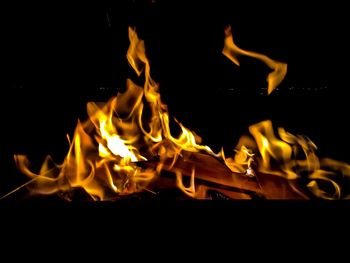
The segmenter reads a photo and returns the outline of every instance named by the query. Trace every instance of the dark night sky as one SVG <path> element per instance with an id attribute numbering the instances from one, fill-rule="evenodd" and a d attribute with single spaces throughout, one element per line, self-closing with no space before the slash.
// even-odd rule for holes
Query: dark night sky
<path id="1" fill-rule="evenodd" d="M 0 181 L 7 182 L 17 175 L 13 170 L 12 155 L 19 152 L 29 154 L 38 164 L 48 152 L 61 161 L 68 147 L 64 134 L 73 132 L 77 118 L 86 119 L 85 107 L 86 101 L 104 101 L 124 87 L 126 77 L 134 77 L 124 57 L 128 46 L 127 25 L 135 25 L 141 37 L 145 39 L 154 78 L 160 82 L 162 98 L 169 105 L 171 114 L 204 137 L 204 141 L 215 147 L 223 145 L 229 149 L 233 147 L 240 135 L 247 132 L 248 125 L 268 118 L 289 131 L 307 135 L 319 146 L 320 154 L 350 162 L 346 149 L 350 147 L 347 125 L 347 75 L 342 64 L 348 61 L 345 8 L 335 4 L 331 6 L 319 4 L 310 7 L 290 1 L 275 5 L 269 2 L 257 5 L 249 1 L 242 4 L 220 2 L 189 4 L 185 1 L 152 1 L 114 1 L 113 5 L 99 5 L 87 4 L 74 6 L 65 4 L 13 6 L 2 11 L 5 28 L 2 42 L 3 64 L 1 86 L 2 137 L 1 150 L 5 149 L 1 161 L 10 171 L 1 175 Z M 287 77 L 278 90 L 268 97 L 260 94 L 266 86 L 265 77 L 268 71 L 264 65 L 251 59 L 242 58 L 240 69 L 221 55 L 223 40 L 223 27 L 231 23 L 237 44 L 242 48 L 259 52 L 289 64 Z"/>

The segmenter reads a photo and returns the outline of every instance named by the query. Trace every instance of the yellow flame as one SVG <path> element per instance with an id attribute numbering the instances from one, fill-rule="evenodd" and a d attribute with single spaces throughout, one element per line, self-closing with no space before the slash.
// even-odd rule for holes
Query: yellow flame
<path id="1" fill-rule="evenodd" d="M 253 161 L 257 166 L 256 170 L 261 174 L 266 174 L 275 175 L 287 179 L 291 183 L 303 176 L 308 182 L 307 187 L 315 196 L 324 199 L 337 199 L 350 197 L 349 195 L 343 197 L 340 182 L 350 179 L 350 165 L 327 158 L 323 159 L 319 159 L 315 153 L 316 145 L 305 136 L 298 135 L 296 136 L 287 132 L 282 128 L 278 129 L 279 138 L 275 135 L 271 121 L 267 120 L 250 126 L 249 129 L 252 137 L 243 136 L 238 144 L 235 156 L 227 158 L 222 152 L 222 157 L 229 168 L 235 172 L 243 172 L 249 170 Z M 338 180 L 341 173 L 342 180 Z M 252 149 L 254 149 L 255 154 L 252 154 Z M 249 145 L 250 149 L 243 145 Z"/>
<path id="2" fill-rule="evenodd" d="M 106 103 L 101 105 L 91 102 L 87 104 L 87 111 L 90 119 L 83 123 L 78 123 L 69 151 L 62 165 L 49 165 L 50 156 L 44 163 L 38 174 L 34 174 L 28 169 L 29 163 L 25 156 L 16 156 L 19 169 L 24 173 L 32 178 L 38 178 L 31 186 L 33 192 L 44 194 L 54 193 L 60 191 L 68 191 L 74 188 L 82 188 L 95 200 L 104 200 L 113 198 L 121 194 L 127 194 L 144 190 L 148 183 L 152 181 L 156 175 L 160 173 L 164 162 L 170 158 L 174 164 L 183 151 L 195 152 L 204 151 L 212 153 L 210 147 L 200 145 L 201 138 L 178 122 L 181 132 L 178 137 L 173 137 L 170 130 L 168 107 L 161 102 L 158 84 L 150 77 L 150 66 L 146 54 L 143 40 L 139 39 L 134 29 L 129 28 L 130 46 L 127 53 L 128 62 L 139 76 L 144 72 L 145 76 L 145 82 L 143 88 L 128 79 L 126 91 L 112 98 Z M 139 167 L 137 163 L 153 156 L 159 156 L 161 160 L 155 169 Z M 146 107 L 150 110 L 151 114 L 150 118 L 146 120 L 143 116 L 143 112 Z M 188 189 L 183 188 L 185 193 L 189 193 Z"/>
<path id="3" fill-rule="evenodd" d="M 275 61 L 264 55 L 256 52 L 244 50 L 238 47 L 234 42 L 232 34 L 231 26 L 227 26 L 225 30 L 225 38 L 224 47 L 222 53 L 234 63 L 238 66 L 240 65 L 238 57 L 242 55 L 252 57 L 257 59 L 263 62 L 273 71 L 267 76 L 267 80 L 268 84 L 267 93 L 269 94 L 281 83 L 285 76 L 287 72 L 287 64 Z"/>
<path id="4" fill-rule="evenodd" d="M 175 171 L 176 177 L 176 181 L 177 185 L 179 188 L 181 190 L 187 195 L 193 198 L 197 197 L 196 196 L 195 181 L 195 170 L 196 169 L 192 168 L 192 172 L 190 178 L 190 186 L 186 187 L 184 186 L 183 181 L 182 173 L 179 171 Z"/>
<path id="5" fill-rule="evenodd" d="M 79 120 L 72 140 L 67 136 L 70 146 L 69 150 L 62 164 L 58 165 L 48 155 L 37 175 L 29 169 L 30 164 L 26 156 L 20 155 L 15 156 L 18 168 L 31 179 L 26 185 L 33 193 L 50 194 L 60 192 L 67 193 L 76 188 L 82 188 L 95 200 L 108 200 L 117 198 L 118 196 L 146 190 L 149 184 L 158 178 L 163 169 L 174 172 L 176 177 L 176 186 L 191 198 L 207 198 L 207 191 L 216 187 L 195 184 L 199 171 L 195 168 L 196 163 L 189 161 L 192 154 L 201 153 L 210 155 L 226 165 L 233 173 L 220 176 L 204 175 L 206 179 L 214 178 L 212 182 L 223 182 L 227 185 L 233 185 L 242 176 L 262 178 L 262 174 L 275 175 L 286 180 L 293 189 L 296 179 L 305 176 L 308 183 L 306 188 L 317 197 L 328 199 L 350 198 L 341 189 L 338 178 L 341 173 L 343 179 L 350 177 L 350 165 L 329 159 L 318 159 L 315 144 L 305 136 L 290 134 L 280 127 L 276 136 L 271 121 L 267 120 L 250 126 L 249 131 L 252 136 L 242 136 L 237 145 L 234 156 L 226 158 L 224 151 L 216 155 L 209 146 L 201 145 L 201 138 L 175 119 L 181 130 L 177 137 L 173 136 L 170 127 L 170 119 L 167 105 L 162 103 L 158 83 L 150 77 L 150 65 L 146 55 L 144 41 L 139 39 L 134 29 L 129 28 L 130 46 L 127 53 L 127 60 L 139 77 L 143 72 L 146 79 L 142 88 L 129 79 L 126 84 L 127 90 L 112 98 L 106 103 L 87 103 L 87 110 L 89 119 L 82 123 Z M 238 55 L 246 55 L 256 58 L 266 63 L 273 71 L 268 77 L 268 94 L 270 94 L 286 75 L 287 65 L 270 59 L 264 55 L 240 49 L 234 44 L 230 26 L 225 31 L 226 36 L 223 53 L 238 66 Z M 192 171 L 185 175 L 190 176 L 190 184 L 186 187 L 183 181 L 183 170 L 176 166 L 180 157 L 183 164 Z M 231 193 L 227 190 L 221 190 L 231 196 L 247 199 L 247 193 Z M 140 162 L 148 161 L 160 157 L 155 165 L 143 167 Z M 283 189 L 273 195 L 283 197 Z M 143 113 L 149 111 L 149 116 Z M 249 185 L 250 180 L 244 182 Z M 258 189 L 259 193 L 265 189 Z"/>

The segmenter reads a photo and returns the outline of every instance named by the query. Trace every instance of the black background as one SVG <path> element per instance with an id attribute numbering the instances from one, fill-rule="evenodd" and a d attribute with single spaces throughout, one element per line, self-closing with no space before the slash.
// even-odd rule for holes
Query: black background
<path id="1" fill-rule="evenodd" d="M 141 39 L 145 39 L 147 53 L 151 63 L 153 78 L 160 83 L 162 98 L 169 106 L 170 114 L 203 137 L 205 143 L 217 150 L 222 146 L 230 153 L 241 135 L 247 132 L 248 125 L 271 118 L 276 127 L 280 126 L 293 133 L 307 135 L 319 148 L 319 155 L 349 162 L 348 116 L 347 75 L 348 52 L 346 8 L 337 2 L 307 5 L 293 1 L 255 3 L 251 0 L 240 3 L 233 1 L 198 2 L 176 1 L 136 1 L 84 4 L 51 3 L 47 4 L 19 4 L 2 9 L 2 73 L 0 94 L 1 102 L 1 149 L 0 194 L 5 193 L 27 179 L 16 171 L 13 160 L 13 153 L 27 154 L 32 162 L 39 165 L 47 154 L 51 154 L 58 162 L 62 161 L 68 148 L 66 133 L 72 135 L 78 118 L 82 120 L 86 118 L 86 101 L 106 101 L 124 88 L 126 77 L 137 78 L 127 63 L 125 56 L 129 44 L 126 27 L 135 25 Z M 241 67 L 237 67 L 221 54 L 223 43 L 223 30 L 226 24 L 232 25 L 235 41 L 241 48 L 256 51 L 288 64 L 288 72 L 285 80 L 271 96 L 266 96 L 266 77 L 269 71 L 265 65 L 255 60 L 241 57 Z"/>

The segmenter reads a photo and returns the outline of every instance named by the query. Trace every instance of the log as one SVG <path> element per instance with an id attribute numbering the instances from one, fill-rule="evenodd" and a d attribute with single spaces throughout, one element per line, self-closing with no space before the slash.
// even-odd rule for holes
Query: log
<path id="1" fill-rule="evenodd" d="M 305 191 L 301 189 L 296 180 L 288 180 L 282 177 L 270 174 L 256 173 L 255 177 L 251 178 L 242 174 L 232 172 L 225 164 L 216 158 L 210 155 L 199 153 L 187 153 L 182 158 L 178 158 L 175 164 L 171 166 L 171 160 L 165 162 L 163 169 L 166 173 L 162 172 L 161 179 L 152 186 L 160 189 L 169 188 L 176 183 L 167 181 L 163 177 L 168 177 L 176 171 L 180 171 L 188 180 L 191 175 L 193 168 L 195 169 L 195 184 L 197 188 L 200 186 L 204 187 L 208 190 L 215 190 L 233 199 L 252 199 L 256 198 L 273 199 L 290 199 L 297 200 L 310 199 Z M 154 166 L 158 163 L 150 161 L 146 166 Z"/>

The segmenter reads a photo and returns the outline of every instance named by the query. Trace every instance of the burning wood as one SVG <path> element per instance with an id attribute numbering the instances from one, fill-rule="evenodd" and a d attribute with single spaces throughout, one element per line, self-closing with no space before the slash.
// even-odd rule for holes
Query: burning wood
<path id="1" fill-rule="evenodd" d="M 144 72 L 145 78 L 144 87 L 140 87 L 128 79 L 126 92 L 119 94 L 103 105 L 91 102 L 87 106 L 89 119 L 82 123 L 78 122 L 68 153 L 62 164 L 58 165 L 48 157 L 43 164 L 38 174 L 32 172 L 29 168 L 29 160 L 24 156 L 15 156 L 18 168 L 32 180 L 28 185 L 33 192 L 41 194 L 66 193 L 76 189 L 83 189 L 94 200 L 109 200 L 145 191 L 154 192 L 161 189 L 178 188 L 189 197 L 201 199 L 210 199 L 210 192 L 215 191 L 231 199 L 250 199 L 254 198 L 277 199 L 308 199 L 311 193 L 318 197 L 329 199 L 338 199 L 342 197 L 341 189 L 335 178 L 336 172 L 341 171 L 344 176 L 350 176 L 350 169 L 348 165 L 330 160 L 319 160 L 315 153 L 316 146 L 306 137 L 293 135 L 280 128 L 276 137 L 271 121 L 263 121 L 249 127 L 250 136 L 242 136 L 237 145 L 234 156 L 226 157 L 224 152 L 214 153 L 210 147 L 201 144 L 201 138 L 179 122 L 175 120 L 180 129 L 180 134 L 176 137 L 172 134 L 168 107 L 161 100 L 158 84 L 150 77 L 150 65 L 146 55 L 144 42 L 139 39 L 134 29 L 129 28 L 130 46 L 127 55 L 129 63 L 139 76 Z M 237 64 L 237 55 L 249 55 L 261 60 L 275 71 L 268 76 L 269 94 L 283 80 L 287 68 L 285 64 L 274 61 L 263 55 L 242 50 L 234 44 L 231 31 L 227 28 L 225 41 L 224 54 Z M 302 176 L 308 185 L 300 186 L 300 180 Z M 322 189 L 320 182 L 327 185 L 327 191 Z"/>
<path id="2" fill-rule="evenodd" d="M 238 173 L 234 173 L 222 162 L 212 156 L 199 153 L 190 153 L 184 158 L 179 158 L 173 166 L 169 163 L 164 165 L 163 170 L 168 172 L 164 177 L 175 172 L 181 173 L 189 182 L 193 171 L 195 171 L 195 189 L 194 197 L 202 199 L 207 197 L 207 191 L 214 190 L 219 192 L 233 199 L 253 199 L 257 198 L 270 199 L 308 199 L 307 195 L 301 190 L 296 181 L 290 181 L 284 178 L 271 175 L 258 173 L 256 177 L 249 177 L 243 174 Z M 160 177 L 158 182 L 156 181 L 153 187 L 165 188 L 162 185 L 162 177 Z M 146 162 L 147 166 L 156 165 L 152 162 Z M 169 180 L 166 187 L 171 185 L 176 186 L 174 181 L 169 184 Z"/>

